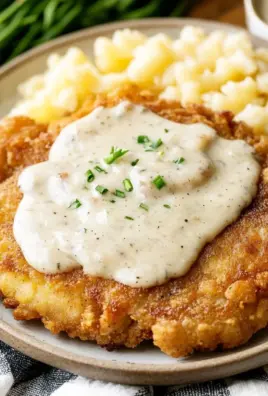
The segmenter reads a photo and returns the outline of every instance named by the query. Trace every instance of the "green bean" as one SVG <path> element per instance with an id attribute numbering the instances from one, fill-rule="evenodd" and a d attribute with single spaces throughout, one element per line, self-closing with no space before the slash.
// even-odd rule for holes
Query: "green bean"
<path id="1" fill-rule="evenodd" d="M 95 14 L 99 13 L 101 14 L 107 10 L 117 5 L 118 4 L 118 0 L 97 0 L 95 3 L 88 7 L 87 12 L 87 14 Z"/>
<path id="2" fill-rule="evenodd" d="M 32 23 L 36 22 L 41 14 L 43 13 L 44 7 L 46 7 L 47 4 L 49 0 L 44 0 L 40 2 L 32 9 L 31 8 L 31 13 L 30 15 L 25 17 L 22 24 L 23 26 L 26 25 L 30 25 L 32 20 Z M 41 28 L 40 24 L 39 27 Z M 41 29 L 40 30 L 41 32 Z"/>
<path id="3" fill-rule="evenodd" d="M 0 12 L 1 12 L 12 4 L 13 1 L 11 0 L 1 0 L 0 5 Z"/>
<path id="4" fill-rule="evenodd" d="M 24 18 L 22 22 L 22 26 L 25 26 L 30 25 L 37 21 L 38 17 L 38 15 L 31 15 L 24 17 Z"/>
<path id="5" fill-rule="evenodd" d="M 135 0 L 134 1 L 132 0 L 120 0 L 122 1 L 118 2 L 117 8 L 118 12 L 122 14 L 122 13 L 126 12 L 131 5 L 133 6 L 133 3 L 135 3 Z"/>
<path id="6" fill-rule="evenodd" d="M 17 1 L 15 1 L 7 8 L 0 14 L 0 24 L 4 22 L 15 13 L 18 9 L 22 7 L 27 0 L 22 0 L 21 2 Z"/>
<path id="7" fill-rule="evenodd" d="M 50 0 L 46 7 L 45 6 L 44 13 L 43 26 L 44 30 L 49 28 L 52 25 L 55 18 L 56 10 L 61 0 Z"/>
<path id="8" fill-rule="evenodd" d="M 133 19 L 142 18 L 154 15 L 154 14 L 157 10 L 160 4 L 160 0 L 151 0 L 147 5 L 143 7 L 123 15 L 123 19 Z"/>
<path id="9" fill-rule="evenodd" d="M 33 24 L 30 29 L 27 33 L 15 48 L 8 59 L 9 60 L 10 60 L 24 51 L 29 48 L 32 41 L 40 30 L 41 24 L 41 22 L 37 23 L 39 24 Z"/>
<path id="10" fill-rule="evenodd" d="M 56 16 L 56 20 L 57 22 L 62 20 L 65 16 L 69 10 L 74 8 L 74 5 L 72 3 L 64 2 L 63 4 L 59 6 Z"/>
<path id="11" fill-rule="evenodd" d="M 46 41 L 53 38 L 61 33 L 72 20 L 77 17 L 77 16 L 81 11 L 81 6 L 80 4 L 76 4 L 76 6 L 72 8 L 58 24 L 53 26 L 42 38 L 38 41 L 38 44 Z"/>
<path id="12" fill-rule="evenodd" d="M 0 0 L 0 40 L 1 62 L 12 58 L 27 49 L 34 46 L 47 41 L 64 33 L 76 30 L 96 24 L 119 19 L 130 19 L 146 17 L 157 15 L 172 15 L 177 16 L 185 13 L 195 0 L 151 0 L 147 1 L 137 0 L 29 0 Z"/>
<path id="13" fill-rule="evenodd" d="M 3 45 L 4 41 L 19 27 L 20 27 L 22 21 L 29 8 L 30 7 L 24 7 L 19 11 L 10 23 L 5 28 L 1 30 L 0 35 L 0 46 Z"/>
<path id="14" fill-rule="evenodd" d="M 42 0 L 44 1 L 39 1 L 33 8 L 31 12 L 31 14 L 38 15 L 38 16 L 43 13 L 45 8 L 47 5 L 49 1 L 50 0 Z"/>

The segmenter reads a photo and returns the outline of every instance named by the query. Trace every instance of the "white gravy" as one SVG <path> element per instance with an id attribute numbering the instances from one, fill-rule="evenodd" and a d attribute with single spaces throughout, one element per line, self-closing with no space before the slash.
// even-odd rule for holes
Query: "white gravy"
<path id="1" fill-rule="evenodd" d="M 19 177 L 19 186 L 24 195 L 16 214 L 14 224 L 14 235 L 28 263 L 41 272 L 54 274 L 82 266 L 86 274 L 112 279 L 133 287 L 148 287 L 163 283 L 169 279 L 184 275 L 195 261 L 202 248 L 228 225 L 237 219 L 242 210 L 251 202 L 256 193 L 260 167 L 253 155 L 253 149 L 243 141 L 221 139 L 212 128 L 200 123 L 188 125 L 179 124 L 163 118 L 142 107 L 123 102 L 113 108 L 98 107 L 90 114 L 64 128 L 51 149 L 48 161 L 26 168 Z M 129 151 L 110 164 L 103 160 L 108 157 L 112 146 Z M 122 182 L 128 178 L 132 184 L 127 183 L 126 190 Z M 138 144 L 137 139 L 151 141 Z"/>

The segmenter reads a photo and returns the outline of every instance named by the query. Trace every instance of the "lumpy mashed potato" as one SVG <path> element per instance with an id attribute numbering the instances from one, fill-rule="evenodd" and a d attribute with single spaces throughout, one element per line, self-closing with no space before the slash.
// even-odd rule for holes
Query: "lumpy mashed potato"
<path id="1" fill-rule="evenodd" d="M 181 30 L 178 38 L 174 39 L 162 33 L 149 37 L 138 31 L 125 29 L 116 31 L 111 38 L 103 37 L 97 38 L 94 44 L 94 59 L 90 60 L 80 48 L 70 48 L 63 57 L 53 53 L 48 57 L 46 70 L 44 74 L 34 76 L 18 87 L 22 100 L 11 110 L 11 115 L 25 114 L 40 122 L 49 122 L 77 110 L 89 94 L 94 93 L 107 92 L 127 84 L 134 84 L 142 88 L 156 91 L 161 99 L 182 101 L 183 106 L 192 103 L 203 104 L 216 111 L 229 110 L 236 114 L 236 120 L 242 120 L 254 128 L 256 133 L 268 133 L 268 48 L 253 49 L 249 36 L 244 32 L 228 33 L 216 30 L 207 35 L 202 29 L 187 25 Z"/>

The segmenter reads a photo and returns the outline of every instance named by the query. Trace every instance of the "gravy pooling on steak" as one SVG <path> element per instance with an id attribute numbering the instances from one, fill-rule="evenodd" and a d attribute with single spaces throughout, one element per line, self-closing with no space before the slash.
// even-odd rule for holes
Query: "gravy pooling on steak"
<path id="1" fill-rule="evenodd" d="M 148 287 L 164 283 L 169 279 L 184 275 L 195 261 L 204 245 L 215 238 L 225 227 L 235 221 L 245 207 L 249 205 L 256 193 L 260 167 L 254 156 L 253 148 L 241 140 L 228 140 L 218 136 L 215 130 L 204 124 L 198 123 L 186 125 L 173 122 L 159 116 L 142 106 L 125 101 L 112 108 L 98 107 L 90 114 L 64 128 L 51 148 L 48 161 L 28 167 L 22 173 L 19 179 L 19 186 L 24 195 L 15 217 L 14 226 L 14 235 L 28 263 L 40 272 L 49 273 L 63 272 L 82 266 L 86 274 L 111 279 L 133 287 Z"/>

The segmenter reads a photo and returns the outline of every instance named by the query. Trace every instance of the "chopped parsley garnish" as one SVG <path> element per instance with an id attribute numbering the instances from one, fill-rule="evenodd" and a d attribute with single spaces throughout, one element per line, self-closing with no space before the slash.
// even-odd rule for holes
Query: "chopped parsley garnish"
<path id="1" fill-rule="evenodd" d="M 147 135 L 141 135 L 137 137 L 137 143 L 142 144 L 144 144 L 145 151 L 147 152 L 156 150 L 159 147 L 163 144 L 162 140 L 160 138 L 155 141 L 151 141 Z"/>
<path id="2" fill-rule="evenodd" d="M 129 216 L 125 216 L 125 219 L 130 220 L 134 221 L 133 220 L 135 219 Z"/>
<path id="3" fill-rule="evenodd" d="M 87 178 L 87 182 L 92 182 L 95 178 L 95 177 L 92 171 L 89 169 L 85 174 Z"/>
<path id="4" fill-rule="evenodd" d="M 107 164 L 111 164 L 119 158 L 126 154 L 129 150 L 125 150 L 112 146 L 109 157 L 104 158 L 104 159 Z"/>
<path id="5" fill-rule="evenodd" d="M 121 198 L 125 198 L 125 193 L 123 191 L 116 189 L 114 193 L 114 195 Z"/>
<path id="6" fill-rule="evenodd" d="M 146 135 L 139 135 L 137 138 L 137 143 L 142 144 L 144 144 L 150 142 L 150 140 L 148 136 Z"/>
<path id="7" fill-rule="evenodd" d="M 145 147 L 145 151 L 147 152 L 154 151 L 163 144 L 162 140 L 160 138 L 155 141 L 151 141 L 151 142 L 146 144 Z"/>
<path id="8" fill-rule="evenodd" d="M 168 133 L 170 131 L 166 128 L 164 129 L 165 133 Z"/>
<path id="9" fill-rule="evenodd" d="M 161 176 L 159 175 L 155 177 L 152 182 L 157 188 L 158 189 L 160 190 L 161 189 L 166 185 L 164 178 Z"/>
<path id="10" fill-rule="evenodd" d="M 132 167 L 133 166 L 135 166 L 139 161 L 139 159 L 137 159 L 131 162 Z"/>
<path id="11" fill-rule="evenodd" d="M 75 209 L 80 208 L 78 207 L 82 206 L 82 203 L 77 199 L 75 199 L 69 206 L 68 208 Z"/>
<path id="12" fill-rule="evenodd" d="M 87 228 L 84 228 L 84 233 L 87 233 Z"/>
<path id="13" fill-rule="evenodd" d="M 151 143 L 150 146 L 151 148 L 156 149 L 162 145 L 163 143 L 161 139 L 159 137 L 159 139 Z"/>
<path id="14" fill-rule="evenodd" d="M 133 190 L 133 186 L 130 180 L 131 179 L 124 179 L 123 182 L 124 187 L 127 192 L 131 192 Z"/>
<path id="15" fill-rule="evenodd" d="M 172 207 L 170 205 L 166 204 L 162 205 L 166 208 L 170 209 Z"/>
<path id="16" fill-rule="evenodd" d="M 103 195 L 104 194 L 108 192 L 108 189 L 106 187 L 99 185 L 97 185 L 95 189 L 97 190 L 95 191 L 97 191 L 101 194 Z"/>
<path id="17" fill-rule="evenodd" d="M 97 171 L 97 172 L 102 173 L 102 172 L 106 174 L 107 174 L 107 171 L 99 166 L 98 165 L 93 168 Z"/>
<path id="18" fill-rule="evenodd" d="M 112 203 L 114 203 L 117 202 L 113 199 L 109 201 Z"/>
<path id="19" fill-rule="evenodd" d="M 173 161 L 175 164 L 182 164 L 185 160 L 185 158 L 181 157 L 179 158 L 178 159 Z"/>
<path id="20" fill-rule="evenodd" d="M 142 203 L 138 206 L 141 208 L 147 211 L 149 210 L 149 206 L 143 203 Z"/>

